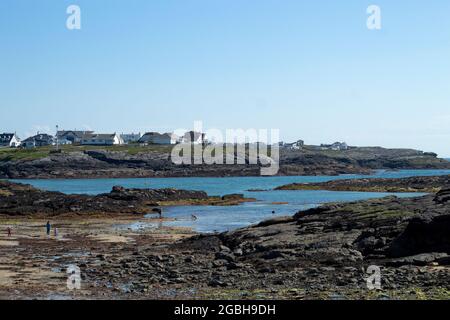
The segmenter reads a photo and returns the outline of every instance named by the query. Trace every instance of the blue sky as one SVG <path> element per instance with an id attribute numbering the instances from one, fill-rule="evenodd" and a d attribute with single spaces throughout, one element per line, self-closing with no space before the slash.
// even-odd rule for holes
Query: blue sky
<path id="1" fill-rule="evenodd" d="M 202 120 L 206 128 L 279 128 L 282 140 L 288 141 L 300 138 L 311 144 L 345 141 L 352 145 L 378 145 L 388 147 L 408 147 L 437 152 L 442 156 L 450 156 L 450 4 L 447 0 L 422 1 L 416 0 L 374 1 L 228 0 L 1 0 L 0 8 L 0 131 L 16 131 L 23 137 L 36 131 L 52 130 L 57 123 L 62 128 L 91 128 L 100 132 L 163 131 L 192 127 L 194 120 Z M 366 29 L 366 8 L 372 4 L 380 5 L 382 12 L 382 30 L 376 31 Z M 66 9 L 72 3 L 81 7 L 82 30 L 69 31 L 66 27 Z"/>

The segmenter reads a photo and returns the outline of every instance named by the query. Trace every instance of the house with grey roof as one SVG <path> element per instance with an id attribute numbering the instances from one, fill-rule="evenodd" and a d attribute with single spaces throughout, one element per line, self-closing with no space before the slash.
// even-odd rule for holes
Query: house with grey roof
<path id="1" fill-rule="evenodd" d="M 123 133 L 120 135 L 122 139 L 125 144 L 134 143 L 138 142 L 140 140 L 141 136 L 141 134 L 140 133 L 134 134 L 136 133 L 132 133 L 126 134 Z"/>
<path id="2" fill-rule="evenodd" d="M 292 149 L 293 150 L 299 150 L 303 149 L 304 145 L 304 141 L 302 140 L 297 140 L 296 142 L 290 143 L 285 143 L 284 142 L 283 147 Z"/>
<path id="3" fill-rule="evenodd" d="M 20 138 L 14 133 L 4 133 L 0 134 L 0 147 L 10 147 L 12 148 L 19 147 L 21 143 L 20 140 Z"/>
<path id="4" fill-rule="evenodd" d="M 56 139 L 52 135 L 46 134 L 41 134 L 39 133 L 36 135 L 28 138 L 22 141 L 21 145 L 26 148 L 31 148 L 47 146 L 55 145 L 56 143 Z"/>
<path id="5" fill-rule="evenodd" d="M 336 142 L 332 144 L 321 144 L 321 146 L 320 146 L 322 150 L 332 150 L 337 151 L 348 150 L 349 148 L 347 144 L 348 143 L 342 142 Z"/>
<path id="6" fill-rule="evenodd" d="M 83 135 L 88 134 L 92 134 L 95 132 L 93 131 L 87 131 L 67 130 L 60 130 L 62 131 L 58 131 L 56 137 L 57 137 L 60 144 L 65 141 L 70 141 L 72 144 L 81 143 L 81 142 Z"/>
<path id="7" fill-rule="evenodd" d="M 83 135 L 81 141 L 81 145 L 121 145 L 125 143 L 123 141 L 119 134 L 114 133 L 112 134 L 103 134 L 89 133 Z"/>
<path id="8" fill-rule="evenodd" d="M 156 132 L 147 132 L 140 138 L 138 142 L 144 144 L 150 144 L 167 145 L 171 145 L 175 144 L 179 142 L 179 137 L 176 135 L 172 133 L 163 133 L 163 134 Z"/>

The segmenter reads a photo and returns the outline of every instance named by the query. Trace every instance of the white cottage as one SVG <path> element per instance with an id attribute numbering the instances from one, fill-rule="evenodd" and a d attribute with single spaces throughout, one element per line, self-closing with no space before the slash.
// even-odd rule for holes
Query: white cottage
<path id="1" fill-rule="evenodd" d="M 0 147 L 9 147 L 14 148 L 19 147 L 21 143 L 19 137 L 14 133 L 3 133 L 1 134 L 0 135 Z"/>
<path id="2" fill-rule="evenodd" d="M 157 132 L 147 132 L 149 133 L 145 133 L 139 140 L 139 143 L 151 144 L 168 145 L 172 145 L 178 143 L 179 139 L 180 138 L 176 135 L 172 133 L 167 133 L 161 134 Z"/>
<path id="3" fill-rule="evenodd" d="M 295 142 L 291 143 L 287 143 L 282 146 L 288 148 L 289 148 L 293 150 L 299 150 L 303 149 L 304 145 L 304 141 L 302 140 L 298 140 Z"/>
<path id="4" fill-rule="evenodd" d="M 119 134 L 115 134 L 117 133 L 111 134 L 100 134 L 90 133 L 92 134 L 87 134 L 83 135 L 81 141 L 81 145 L 119 145 L 123 144 L 123 141 Z"/>
<path id="5" fill-rule="evenodd" d="M 135 133 L 126 134 L 122 133 L 121 136 L 122 139 L 125 144 L 134 143 L 138 142 L 141 137 L 141 134 L 139 133 L 135 134 Z"/>
<path id="6" fill-rule="evenodd" d="M 84 135 L 88 134 L 92 134 L 95 132 L 93 131 L 87 131 L 67 130 L 61 130 L 63 131 L 58 131 L 56 135 L 58 139 L 60 144 L 65 141 L 69 141 L 73 144 L 80 143 Z"/>

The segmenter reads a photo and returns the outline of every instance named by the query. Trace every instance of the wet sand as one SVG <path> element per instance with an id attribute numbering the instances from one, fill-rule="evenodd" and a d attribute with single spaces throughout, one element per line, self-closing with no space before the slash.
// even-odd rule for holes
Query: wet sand
<path id="1" fill-rule="evenodd" d="M 71 265 L 79 266 L 82 270 L 103 260 L 114 252 L 122 256 L 126 256 L 143 247 L 162 246 L 192 235 L 189 230 L 172 228 L 148 228 L 136 230 L 127 227 L 131 224 L 140 222 L 148 223 L 149 219 L 124 216 L 120 217 L 84 218 L 66 218 L 51 220 L 52 226 L 51 234 L 47 237 L 45 226 L 47 219 L 0 219 L 0 299 L 51 299 L 110 298 L 115 296 L 125 298 L 119 291 L 113 294 L 111 288 L 86 279 L 85 274 L 81 274 L 81 290 L 69 290 L 67 286 L 67 267 Z M 7 227 L 12 227 L 12 236 L 7 236 Z M 157 225 L 162 219 L 150 219 Z M 53 234 L 56 226 L 58 235 Z"/>

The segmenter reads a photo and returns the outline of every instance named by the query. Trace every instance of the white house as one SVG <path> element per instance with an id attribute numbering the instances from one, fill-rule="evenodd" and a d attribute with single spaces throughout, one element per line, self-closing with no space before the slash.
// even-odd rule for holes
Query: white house
<path id="1" fill-rule="evenodd" d="M 92 134 L 95 132 L 93 131 L 87 131 L 67 130 L 61 130 L 63 131 L 58 131 L 56 135 L 60 144 L 66 140 L 70 141 L 72 143 L 80 143 L 81 141 L 83 136 L 87 134 Z"/>
<path id="2" fill-rule="evenodd" d="M 347 150 L 349 149 L 348 145 L 344 142 L 336 142 L 330 145 L 328 144 L 323 144 L 321 145 L 321 149 L 326 150 L 332 150 L 336 151 Z"/>
<path id="3" fill-rule="evenodd" d="M 139 141 L 141 137 L 141 135 L 140 133 L 136 134 L 133 133 L 129 134 L 125 134 L 123 133 L 120 135 L 122 139 L 125 144 L 134 143 Z"/>
<path id="4" fill-rule="evenodd" d="M 207 134 L 194 131 L 189 131 L 184 134 L 181 140 L 182 143 L 201 144 L 207 143 L 206 142 L 206 135 Z"/>
<path id="5" fill-rule="evenodd" d="M 115 133 L 113 134 L 100 134 L 90 133 L 82 136 L 81 143 L 81 145 L 119 145 L 123 144 L 123 141 L 121 137 Z"/>
<path id="6" fill-rule="evenodd" d="M 19 137 L 14 133 L 3 133 L 1 134 L 0 135 L 0 147 L 10 147 L 12 148 L 19 147 L 21 143 Z"/>
<path id="7" fill-rule="evenodd" d="M 36 135 L 28 138 L 22 141 L 21 146 L 28 148 L 40 147 L 47 146 L 55 145 L 56 144 L 56 140 L 52 135 L 46 134 L 41 134 L 39 133 Z"/>
<path id="8" fill-rule="evenodd" d="M 291 143 L 287 143 L 283 145 L 284 147 L 289 148 L 293 150 L 299 150 L 303 149 L 304 145 L 304 141 L 302 140 L 298 140 L 298 141 Z"/>
<path id="9" fill-rule="evenodd" d="M 58 139 L 57 142 L 59 145 L 69 145 L 73 144 L 73 141 L 66 138 L 61 138 L 63 139 Z"/>
<path id="10" fill-rule="evenodd" d="M 147 132 L 149 133 L 145 133 L 139 140 L 139 143 L 154 144 L 167 145 L 171 145 L 175 144 L 179 142 L 179 137 L 176 135 L 172 133 L 166 133 L 162 134 L 155 132 Z"/>

